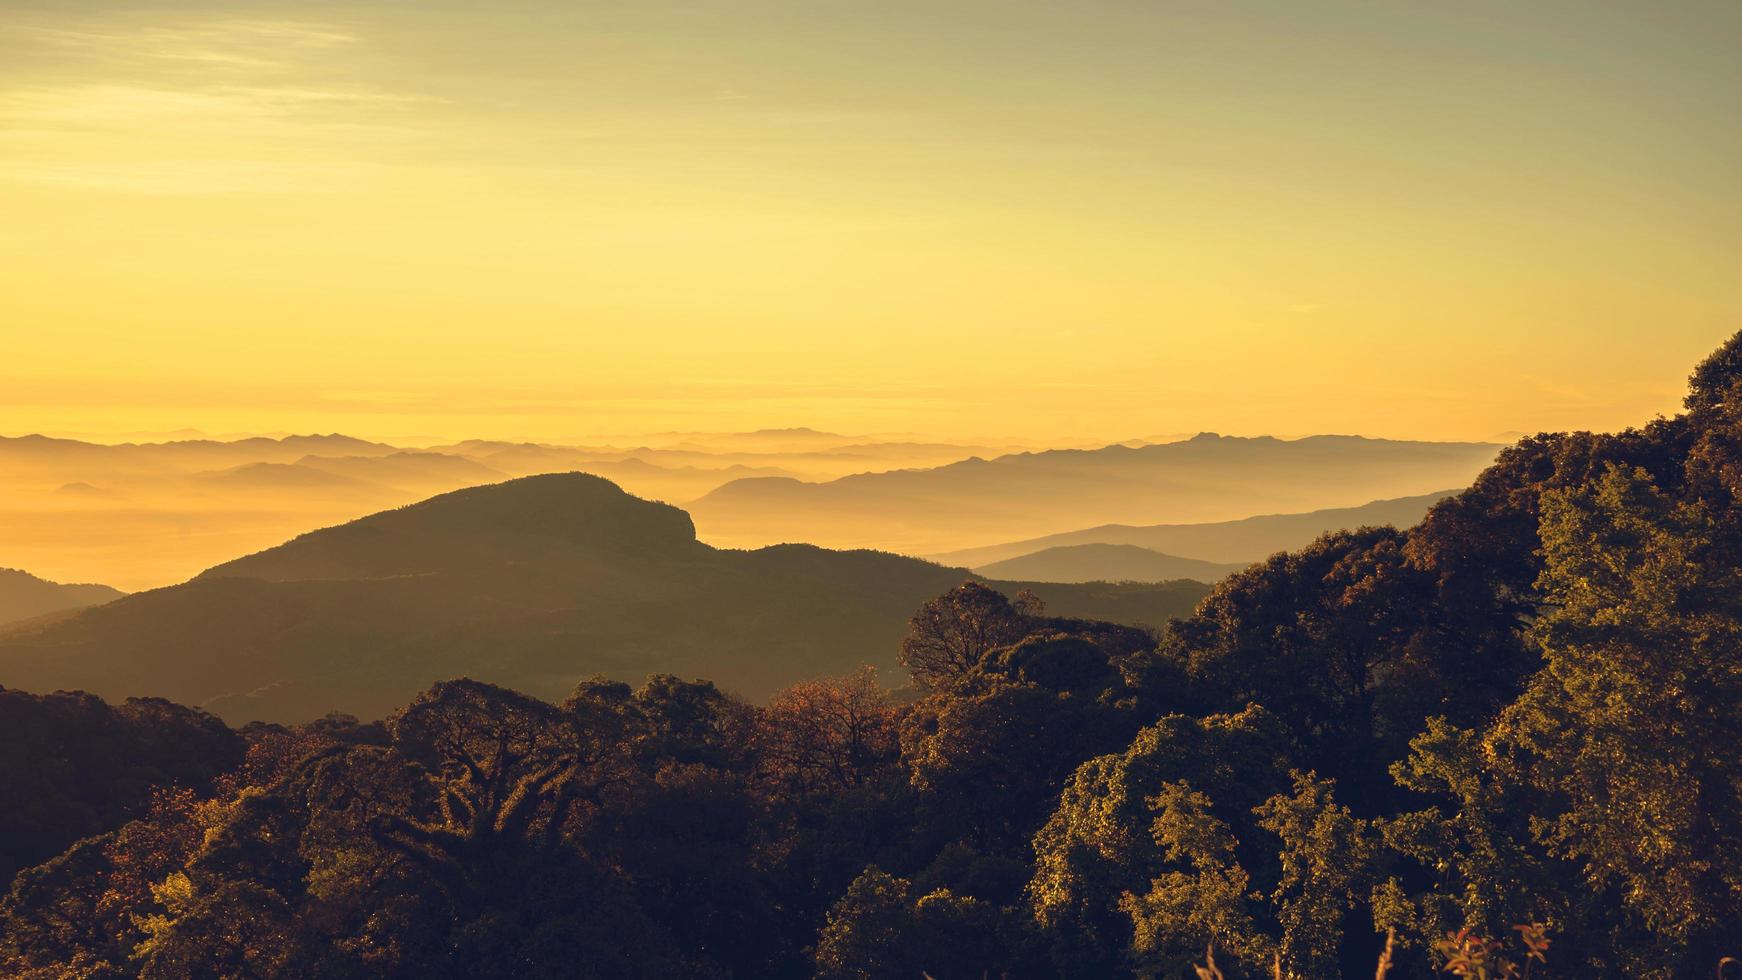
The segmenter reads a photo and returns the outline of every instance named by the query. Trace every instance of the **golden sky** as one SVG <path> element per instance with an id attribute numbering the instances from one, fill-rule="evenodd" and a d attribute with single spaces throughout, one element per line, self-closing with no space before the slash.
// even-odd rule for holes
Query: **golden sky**
<path id="1" fill-rule="evenodd" d="M 591 433 L 809 425 L 834 430 L 1118 439 L 1195 430 L 1489 439 L 1507 431 L 1625 425 L 1674 408 L 1689 367 L 1742 324 L 1742 6 L 1731 2 L 1375 2 L 815 0 L 115 4 L 0 0 L 0 431 L 116 432 L 158 428 L 563 439 Z"/>

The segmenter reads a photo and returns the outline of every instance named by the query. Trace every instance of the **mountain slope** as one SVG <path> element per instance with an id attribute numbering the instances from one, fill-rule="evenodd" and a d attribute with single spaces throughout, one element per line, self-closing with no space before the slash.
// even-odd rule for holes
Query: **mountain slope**
<path id="1" fill-rule="evenodd" d="M 1162 524 L 1142 526 L 1111 524 L 1002 544 L 956 550 L 926 556 L 943 564 L 979 568 L 1051 548 L 1089 544 L 1131 545 L 1212 562 L 1243 564 L 1254 562 L 1280 551 L 1299 549 L 1328 531 L 1385 525 L 1406 528 L 1420 522 L 1432 505 L 1454 493 L 1450 491 L 1376 501 L 1356 507 L 1329 508 L 1306 513 L 1265 515 L 1230 521 L 1195 524 Z"/>
<path id="2" fill-rule="evenodd" d="M 728 688 L 758 698 L 797 680 L 844 672 L 866 662 L 894 670 L 893 654 L 907 619 L 922 601 L 959 583 L 967 572 L 896 555 L 787 546 L 726 552 L 699 542 L 684 511 L 629 496 L 606 480 L 582 474 L 554 474 L 463 490 L 299 537 L 283 545 L 217 566 L 184 585 L 145 592 L 44 627 L 0 637 L 0 685 L 35 691 L 76 686 L 111 698 L 147 693 L 207 707 L 231 721 L 308 719 L 334 709 L 374 717 L 440 678 L 467 675 L 555 698 L 595 672 L 632 679 L 660 671 L 714 678 Z M 1054 613 L 1154 624 L 1189 611 L 1207 591 L 1200 583 L 1139 586 L 1035 585 Z"/>
<path id="3" fill-rule="evenodd" d="M 1207 434 L 1177 443 L 1013 454 L 988 460 L 976 458 L 929 469 L 866 473 L 817 484 L 778 479 L 739 480 L 723 486 L 690 505 L 704 539 L 717 544 L 747 546 L 794 538 L 836 547 L 871 546 L 915 553 L 944 551 L 982 541 L 1023 537 L 1080 527 L 1087 521 L 1142 524 L 1233 520 L 1257 513 L 1287 513 L 1344 505 L 1349 501 L 1412 495 L 1466 484 L 1491 461 L 1500 447 L 1486 444 L 1405 442 L 1342 436 L 1318 436 L 1295 440 L 1225 437 Z"/>
<path id="4" fill-rule="evenodd" d="M 1213 583 L 1246 567 L 1244 563 L 1221 564 L 1176 556 L 1134 545 L 1124 544 L 1089 543 L 1048 548 L 974 568 L 976 573 L 992 578 L 1064 583 L 1107 582 L 1160 582 L 1184 579 Z"/>
<path id="5" fill-rule="evenodd" d="M 102 604 L 121 597 L 125 594 L 104 584 L 60 584 L 44 580 L 18 569 L 0 568 L 0 626 L 54 613 Z"/>

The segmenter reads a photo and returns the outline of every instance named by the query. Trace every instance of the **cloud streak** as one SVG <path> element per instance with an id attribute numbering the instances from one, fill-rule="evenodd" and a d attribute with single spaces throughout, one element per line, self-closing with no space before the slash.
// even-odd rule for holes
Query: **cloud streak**
<path id="1" fill-rule="evenodd" d="M 26 48 L 15 69 L 0 76 L 0 180 L 148 194 L 207 195 L 286 190 L 366 172 L 371 162 L 413 133 L 404 111 L 431 99 L 382 88 L 357 76 L 356 68 L 367 49 L 358 33 L 334 23 L 280 20 L 223 20 L 116 31 L 37 25 L 20 32 Z"/>
<path id="2" fill-rule="evenodd" d="M 355 44 L 361 39 L 348 29 L 329 24 L 291 21 L 225 20 L 196 26 L 150 27 L 135 31 L 113 32 L 51 27 L 25 27 L 21 33 L 43 45 L 69 50 L 111 66 L 119 64 L 148 65 L 154 62 L 184 62 L 204 68 L 220 67 L 243 71 L 288 69 L 308 51 L 328 50 Z"/>

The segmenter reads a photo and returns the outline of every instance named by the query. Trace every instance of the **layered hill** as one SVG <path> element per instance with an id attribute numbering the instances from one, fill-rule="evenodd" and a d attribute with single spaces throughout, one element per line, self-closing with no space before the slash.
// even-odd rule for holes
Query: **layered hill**
<path id="1" fill-rule="evenodd" d="M 309 534 L 268 550 L 214 567 L 185 584 L 138 594 L 51 624 L 0 635 L 0 685 L 38 691 L 77 687 L 112 698 L 148 694 L 206 707 L 229 720 L 299 720 L 337 709 L 368 717 L 386 712 L 438 678 L 467 675 L 555 698 L 597 672 L 633 680 L 655 671 L 706 677 L 755 698 L 798 680 L 843 672 L 865 662 L 894 670 L 894 651 L 907 619 L 922 601 L 961 582 L 965 571 L 890 554 L 787 545 L 751 551 L 720 550 L 698 542 L 689 516 L 675 507 L 636 499 L 602 478 L 572 473 L 532 477 L 458 491 Z M 1153 585 L 1034 585 L 1054 613 L 1156 625 L 1189 611 L 1208 589 L 1200 583 Z M 995 583 L 1012 593 L 1025 583 Z"/>
<path id="2" fill-rule="evenodd" d="M 1012 454 L 990 459 L 975 458 L 933 468 L 860 474 L 818 484 L 785 479 L 738 480 L 723 486 L 690 505 L 705 540 L 721 545 L 750 546 L 795 538 L 835 547 L 874 546 L 918 554 L 940 552 L 991 540 L 1026 538 L 1082 527 L 1086 522 L 1144 524 L 1235 520 L 1257 513 L 1290 513 L 1347 505 L 1349 501 L 1414 495 L 1465 485 L 1493 459 L 1500 447 L 1483 443 L 1408 442 L 1344 436 L 1318 436 L 1294 440 L 1204 435 L 1176 443 Z M 1231 560 L 1164 546 L 1163 551 L 1210 560 Z"/>
<path id="3" fill-rule="evenodd" d="M 61 584 L 45 580 L 18 569 L 0 568 L 0 626 L 47 615 L 107 603 L 125 594 L 109 586 L 96 584 Z"/>
<path id="4" fill-rule="evenodd" d="M 0 542 L 5 544 L 3 559 L 63 580 L 110 582 L 132 591 L 180 582 L 219 561 L 266 548 L 305 532 L 462 488 L 531 475 L 578 471 L 605 477 L 642 498 L 679 503 L 693 500 L 733 480 L 768 476 L 822 480 L 873 470 L 939 465 L 977 455 L 998 455 L 1021 447 L 917 442 L 798 429 L 740 433 L 673 433 L 616 444 L 571 445 L 475 440 L 415 450 L 338 434 L 215 439 L 200 437 L 161 442 L 98 443 L 39 435 L 0 438 Z"/>
<path id="5" fill-rule="evenodd" d="M 1245 563 L 1222 564 L 1177 556 L 1131 544 L 1089 543 L 1048 548 L 974 568 L 976 573 L 992 578 L 1064 583 L 1109 582 L 1160 582 L 1184 579 L 1213 583 L 1246 567 Z"/>
<path id="6" fill-rule="evenodd" d="M 1262 515 L 1238 520 L 1192 524 L 1160 524 L 1141 526 L 1110 524 L 1001 544 L 963 549 L 929 555 L 932 561 L 978 569 L 1050 549 L 1095 544 L 1134 546 L 1217 563 L 1250 564 L 1277 552 L 1300 549 L 1326 532 L 1368 526 L 1411 527 L 1420 521 L 1434 504 L 1455 492 L 1449 490 L 1414 496 L 1374 501 L 1360 506 L 1322 509 L 1304 513 Z"/>

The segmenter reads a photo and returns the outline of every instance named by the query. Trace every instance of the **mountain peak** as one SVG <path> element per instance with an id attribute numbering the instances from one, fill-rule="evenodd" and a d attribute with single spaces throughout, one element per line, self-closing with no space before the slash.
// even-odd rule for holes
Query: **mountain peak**
<path id="1" fill-rule="evenodd" d="M 370 578 L 433 572 L 514 559 L 539 552 L 669 554 L 700 549 L 690 517 L 678 508 L 633 497 L 608 480 L 579 472 L 538 475 L 441 494 L 418 503 L 377 513 L 343 525 L 307 533 L 275 548 L 219 565 L 201 574 L 200 578 L 255 578 L 278 580 Z"/>
<path id="2" fill-rule="evenodd" d="M 693 542 L 696 534 L 687 514 L 678 508 L 633 496 L 608 479 L 579 471 L 536 475 L 444 493 L 415 504 L 363 518 L 358 521 L 392 526 L 405 522 L 432 523 L 439 526 L 471 528 L 502 534 L 530 535 L 574 542 L 600 542 L 634 536 Z"/>

